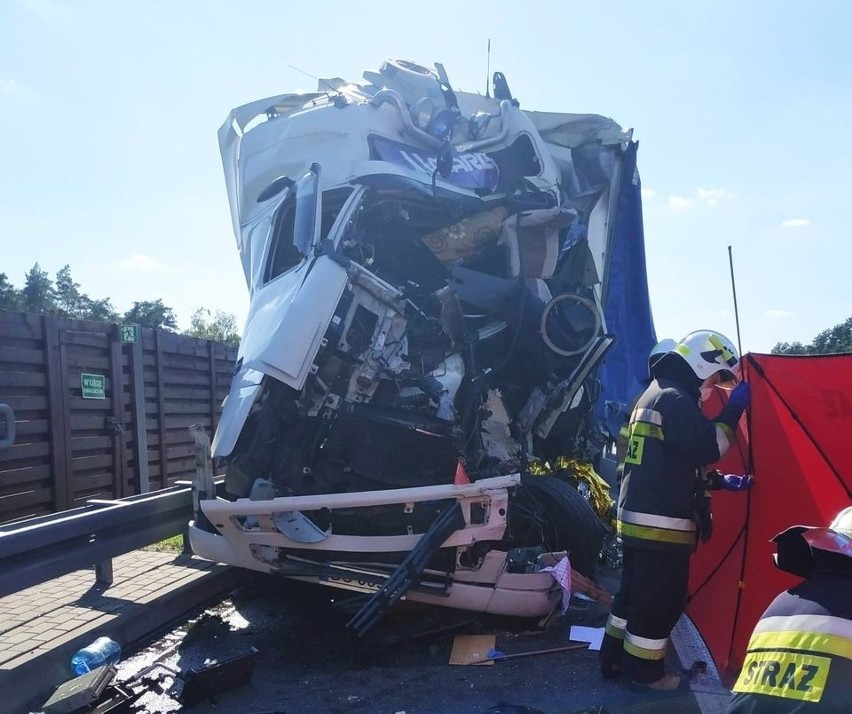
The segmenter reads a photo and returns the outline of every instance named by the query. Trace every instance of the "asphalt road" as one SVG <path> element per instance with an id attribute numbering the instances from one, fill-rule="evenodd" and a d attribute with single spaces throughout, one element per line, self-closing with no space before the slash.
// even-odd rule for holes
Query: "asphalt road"
<path id="1" fill-rule="evenodd" d="M 489 666 L 451 666 L 448 662 L 455 634 L 497 634 L 497 648 L 508 654 L 566 645 L 571 625 L 603 626 L 606 612 L 597 604 L 573 598 L 567 615 L 554 618 L 546 630 L 538 629 L 535 621 L 490 617 L 438 608 L 401 604 L 362 640 L 344 629 L 350 614 L 341 604 L 341 591 L 247 573 L 245 583 L 226 600 L 166 635 L 120 665 L 118 679 L 132 686 L 134 674 L 156 661 L 185 673 L 189 668 L 249 652 L 251 647 L 258 649 L 251 683 L 214 696 L 191 707 L 181 708 L 178 698 L 183 683 L 161 670 L 163 694 L 148 694 L 139 702 L 146 712 L 192 711 L 200 714 L 333 713 L 395 713 L 569 714 L 577 712 L 684 713 L 700 712 L 691 693 L 654 700 L 631 692 L 622 683 L 605 681 L 599 676 L 596 651 L 579 650 L 499 662 Z M 447 628 L 435 634 L 422 634 L 440 628 Z"/>

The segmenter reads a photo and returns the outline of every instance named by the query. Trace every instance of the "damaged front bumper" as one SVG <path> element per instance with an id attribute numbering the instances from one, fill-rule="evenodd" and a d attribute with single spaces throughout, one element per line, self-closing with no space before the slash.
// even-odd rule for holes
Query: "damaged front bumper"
<path id="1" fill-rule="evenodd" d="M 465 524 L 441 543 L 442 561 L 450 564 L 445 570 L 428 567 L 403 597 L 412 601 L 495 614 L 534 617 L 550 613 L 560 600 L 561 590 L 549 573 L 540 569 L 555 562 L 561 554 L 546 553 L 536 556 L 536 562 L 523 568 L 533 572 L 512 572 L 511 552 L 482 546 L 499 543 L 506 530 L 510 490 L 520 483 L 519 474 L 479 480 L 473 484 L 428 486 L 377 491 L 273 498 L 268 500 L 202 500 L 199 505 L 203 516 L 190 523 L 189 533 L 193 551 L 201 557 L 250 569 L 357 592 L 374 593 L 381 589 L 393 572 L 392 556 L 412 551 L 423 536 L 410 525 L 402 532 L 384 535 L 360 535 L 336 532 L 330 524 L 323 530 L 317 523 L 329 523 L 329 514 L 386 508 L 390 512 L 414 514 L 416 509 L 453 501 L 459 503 Z M 217 532 L 211 532 L 199 524 L 207 520 Z"/>

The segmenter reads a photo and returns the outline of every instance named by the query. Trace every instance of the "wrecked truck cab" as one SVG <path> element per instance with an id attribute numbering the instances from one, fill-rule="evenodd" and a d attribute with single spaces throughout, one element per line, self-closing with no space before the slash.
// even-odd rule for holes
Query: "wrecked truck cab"
<path id="1" fill-rule="evenodd" d="M 391 59 L 361 85 L 322 79 L 317 94 L 271 97 L 234 110 L 219 134 L 232 219 L 251 301 L 231 388 L 213 441 L 212 454 L 225 468 L 225 497 L 200 499 L 189 536 L 195 553 L 209 559 L 344 589 L 376 593 L 353 627 L 363 632 L 399 598 L 499 614 L 542 615 L 559 602 L 559 588 L 544 567 L 566 553 L 574 570 L 592 576 L 610 519 L 608 487 L 589 465 L 607 440 L 595 416 L 600 364 L 616 337 L 608 332 L 601 302 L 622 158 L 631 136 L 607 118 L 589 116 L 523 112 L 500 74 L 492 98 L 453 90 L 440 64 L 433 70 Z"/>

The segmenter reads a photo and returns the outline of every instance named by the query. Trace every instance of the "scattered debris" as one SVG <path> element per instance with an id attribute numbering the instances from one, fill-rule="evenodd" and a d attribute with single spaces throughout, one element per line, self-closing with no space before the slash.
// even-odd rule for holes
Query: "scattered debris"
<path id="1" fill-rule="evenodd" d="M 554 566 L 549 566 L 542 568 L 543 572 L 550 572 L 555 581 L 560 587 L 562 591 L 561 605 L 563 614 L 568 611 L 572 592 L 571 568 L 569 559 L 566 555 Z"/>
<path id="2" fill-rule="evenodd" d="M 611 594 L 589 578 L 586 577 L 574 570 L 571 571 L 571 581 L 574 594 L 579 593 L 588 596 L 596 602 L 607 606 L 611 606 L 613 598 Z"/>
<path id="3" fill-rule="evenodd" d="M 707 663 L 702 660 L 695 660 L 689 668 L 684 668 L 680 674 L 688 680 L 692 680 L 694 677 L 705 674 L 707 671 Z"/>
<path id="4" fill-rule="evenodd" d="M 454 640 L 452 651 L 449 661 L 450 665 L 475 665 L 480 664 L 493 665 L 493 659 L 489 659 L 488 653 L 495 649 L 496 641 L 496 635 L 457 635 Z"/>
<path id="5" fill-rule="evenodd" d="M 43 710 L 45 714 L 64 714 L 77 711 L 92 704 L 97 701 L 114 678 L 117 671 L 113 665 L 106 665 L 76 677 L 60 685 L 44 705 Z"/>
<path id="6" fill-rule="evenodd" d="M 169 689 L 168 681 L 181 682 L 178 698 L 183 706 L 189 707 L 222 693 L 249 683 L 253 672 L 258 652 L 256 648 L 250 646 L 246 652 L 199 667 L 190 667 L 185 674 L 160 662 L 155 662 L 141 670 L 125 681 L 115 682 L 116 668 L 109 665 L 101 667 L 67 682 L 60 686 L 44 706 L 44 714 L 67 714 L 83 710 L 98 714 L 138 711 L 137 702 L 150 692 L 161 694 Z"/>
<path id="7" fill-rule="evenodd" d="M 182 678 L 184 683 L 180 698 L 182 703 L 186 706 L 190 706 L 216 695 L 243 685 L 248 684 L 253 673 L 258 653 L 256 648 L 250 646 L 249 651 L 200 668 L 190 668 Z"/>
<path id="8" fill-rule="evenodd" d="M 589 645 L 585 643 L 574 643 L 569 645 L 559 647 L 507 654 L 495 649 L 490 650 L 487 654 L 487 660 L 494 661 L 500 661 L 517 659 L 541 655 L 584 649 L 589 649 Z"/>
<path id="9" fill-rule="evenodd" d="M 596 651 L 600 650 L 605 630 L 604 628 L 597 628 L 581 626 L 571 626 L 569 636 L 572 640 L 589 643 L 589 649 Z"/>

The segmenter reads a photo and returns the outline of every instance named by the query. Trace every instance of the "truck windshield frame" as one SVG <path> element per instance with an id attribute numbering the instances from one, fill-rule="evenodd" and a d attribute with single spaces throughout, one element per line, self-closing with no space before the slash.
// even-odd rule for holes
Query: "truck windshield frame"
<path id="1" fill-rule="evenodd" d="M 294 232 L 293 243 L 296 249 L 304 255 L 308 253 L 315 240 L 319 222 L 320 206 L 319 177 L 319 166 L 315 163 L 308 172 L 299 179 L 296 186 L 296 206 L 294 224 Z"/>

